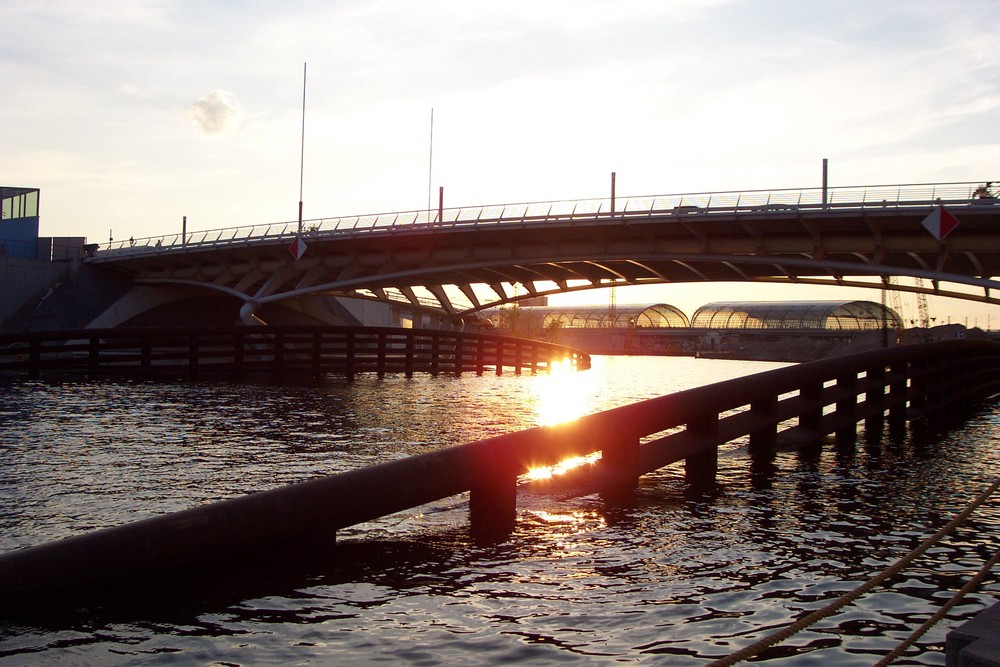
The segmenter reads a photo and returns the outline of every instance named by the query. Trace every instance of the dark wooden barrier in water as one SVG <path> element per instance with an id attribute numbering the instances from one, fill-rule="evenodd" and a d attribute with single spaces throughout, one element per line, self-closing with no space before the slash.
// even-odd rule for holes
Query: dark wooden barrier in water
<path id="1" fill-rule="evenodd" d="M 0 373 L 25 373 L 34 378 L 46 373 L 83 373 L 90 376 L 130 374 L 145 377 L 240 377 L 249 373 L 298 374 L 340 374 L 349 378 L 364 373 L 388 374 L 490 372 L 501 374 L 505 368 L 517 373 L 545 371 L 565 362 L 580 370 L 590 367 L 589 355 L 569 348 L 544 342 L 493 335 L 434 330 L 366 327 L 301 326 L 231 327 L 123 328 L 0 334 Z"/>
<path id="2" fill-rule="evenodd" d="M 767 460 L 781 447 L 818 444 L 825 435 L 836 434 L 839 443 L 853 443 L 858 422 L 879 433 L 887 420 L 899 426 L 909 419 L 928 419 L 976 405 L 1000 390 L 1000 343 L 981 341 L 953 341 L 923 345 L 896 347 L 788 367 L 680 392 L 593 414 L 567 424 L 531 429 L 211 504 L 10 553 L 0 556 L 0 600 L 11 600 L 86 585 L 148 577 L 159 571 L 196 572 L 209 563 L 241 558 L 248 554 L 281 554 L 295 544 L 333 543 L 336 530 L 468 491 L 473 533 L 503 536 L 515 523 L 518 479 L 528 469 L 557 463 L 569 457 L 603 452 L 596 477 L 599 489 L 617 493 L 635 487 L 641 474 L 683 460 L 688 481 L 694 486 L 714 483 L 720 445 L 747 436 L 751 456 Z"/>

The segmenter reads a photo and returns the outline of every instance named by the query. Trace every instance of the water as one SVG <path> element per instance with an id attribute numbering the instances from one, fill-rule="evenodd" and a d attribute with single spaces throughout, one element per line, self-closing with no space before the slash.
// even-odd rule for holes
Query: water
<path id="1" fill-rule="evenodd" d="M 1000 473 L 997 406 L 986 406 L 955 429 L 868 442 L 862 437 L 853 455 L 827 445 L 819 455 L 781 454 L 767 477 L 754 476 L 738 442 L 720 460 L 719 489 L 710 496 L 691 496 L 676 465 L 643 478 L 634 508 L 608 508 L 599 496 L 561 497 L 521 494 L 516 532 L 503 544 L 477 545 L 468 535 L 467 498 L 458 497 L 340 532 L 336 550 L 302 562 L 257 563 L 232 572 L 214 572 L 123 598 L 0 618 L 0 664 L 414 664 L 701 664 L 726 656 L 827 603 L 889 566 L 952 518 Z M 0 385 L 0 552 L 338 471 L 441 448 L 778 366 L 774 364 L 678 358 L 596 357 L 593 370 L 571 375 L 360 378 L 352 384 L 333 379 L 321 386 L 94 382 Z M 769 665 L 872 665 L 939 608 L 994 552 L 1000 512 L 993 503 L 884 587 L 763 654 Z M 899 664 L 942 665 L 945 633 L 992 602 L 1000 586 L 990 578 L 899 660 Z"/>

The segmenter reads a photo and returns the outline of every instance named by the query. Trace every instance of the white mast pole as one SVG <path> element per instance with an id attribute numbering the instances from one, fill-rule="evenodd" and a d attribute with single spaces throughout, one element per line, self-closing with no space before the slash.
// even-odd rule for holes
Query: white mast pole
<path id="1" fill-rule="evenodd" d="M 306 85 L 307 63 L 304 63 L 303 72 L 302 118 L 302 122 L 300 152 L 300 189 L 298 207 L 298 236 L 301 237 L 303 220 L 303 194 L 304 172 L 304 146 L 305 124 L 306 94 Z"/>

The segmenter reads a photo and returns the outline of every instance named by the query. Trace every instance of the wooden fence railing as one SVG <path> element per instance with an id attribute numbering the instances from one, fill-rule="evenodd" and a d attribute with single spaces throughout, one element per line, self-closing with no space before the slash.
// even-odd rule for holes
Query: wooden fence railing
<path id="1" fill-rule="evenodd" d="M 296 544 L 331 543 L 340 529 L 468 491 L 473 533 L 506 535 L 515 525 L 518 478 L 528 470 L 601 451 L 591 480 L 597 489 L 617 494 L 635 487 L 641 474 L 683 460 L 689 484 L 714 484 L 720 445 L 748 436 L 750 456 L 768 458 L 783 446 L 818 444 L 828 433 L 853 444 L 859 421 L 880 434 L 887 418 L 891 425 L 972 407 L 1000 391 L 1000 342 L 963 340 L 895 347 L 791 366 L 659 397 L 583 417 L 570 423 L 539 427 L 228 500 L 0 555 L 0 599 L 9 601 L 113 581 L 126 582 L 166 570 L 200 569 L 212 562 L 227 562 L 252 554 L 283 554 Z"/>
<path id="2" fill-rule="evenodd" d="M 0 373 L 23 373 L 35 378 L 46 373 L 84 373 L 90 375 L 132 374 L 145 377 L 168 376 L 194 377 L 217 376 L 241 376 L 248 373 L 271 372 L 280 375 L 299 373 L 344 375 L 350 378 L 363 373 L 475 373 L 512 371 L 516 373 L 546 371 L 558 364 L 569 364 L 578 369 L 590 368 L 590 356 L 571 348 L 543 342 L 494 335 L 420 329 L 312 326 L 232 327 L 98 329 L 0 334 Z"/>

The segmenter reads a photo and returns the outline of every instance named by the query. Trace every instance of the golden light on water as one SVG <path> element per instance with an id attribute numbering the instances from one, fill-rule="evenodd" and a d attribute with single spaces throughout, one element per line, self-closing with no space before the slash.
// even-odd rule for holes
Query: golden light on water
<path id="1" fill-rule="evenodd" d="M 606 524 L 605 518 L 597 513 L 592 511 L 585 511 L 581 510 L 568 513 L 554 513 L 542 510 L 532 510 L 531 513 L 542 522 L 552 525 L 567 525 L 580 526 L 593 524 L 602 525 Z"/>
<path id="2" fill-rule="evenodd" d="M 576 469 L 584 465 L 592 465 L 601 459 L 601 452 L 595 452 L 588 455 L 568 458 L 552 466 L 533 468 L 524 474 L 524 478 L 529 481 L 537 481 L 547 479 L 564 474 L 569 471 Z"/>

